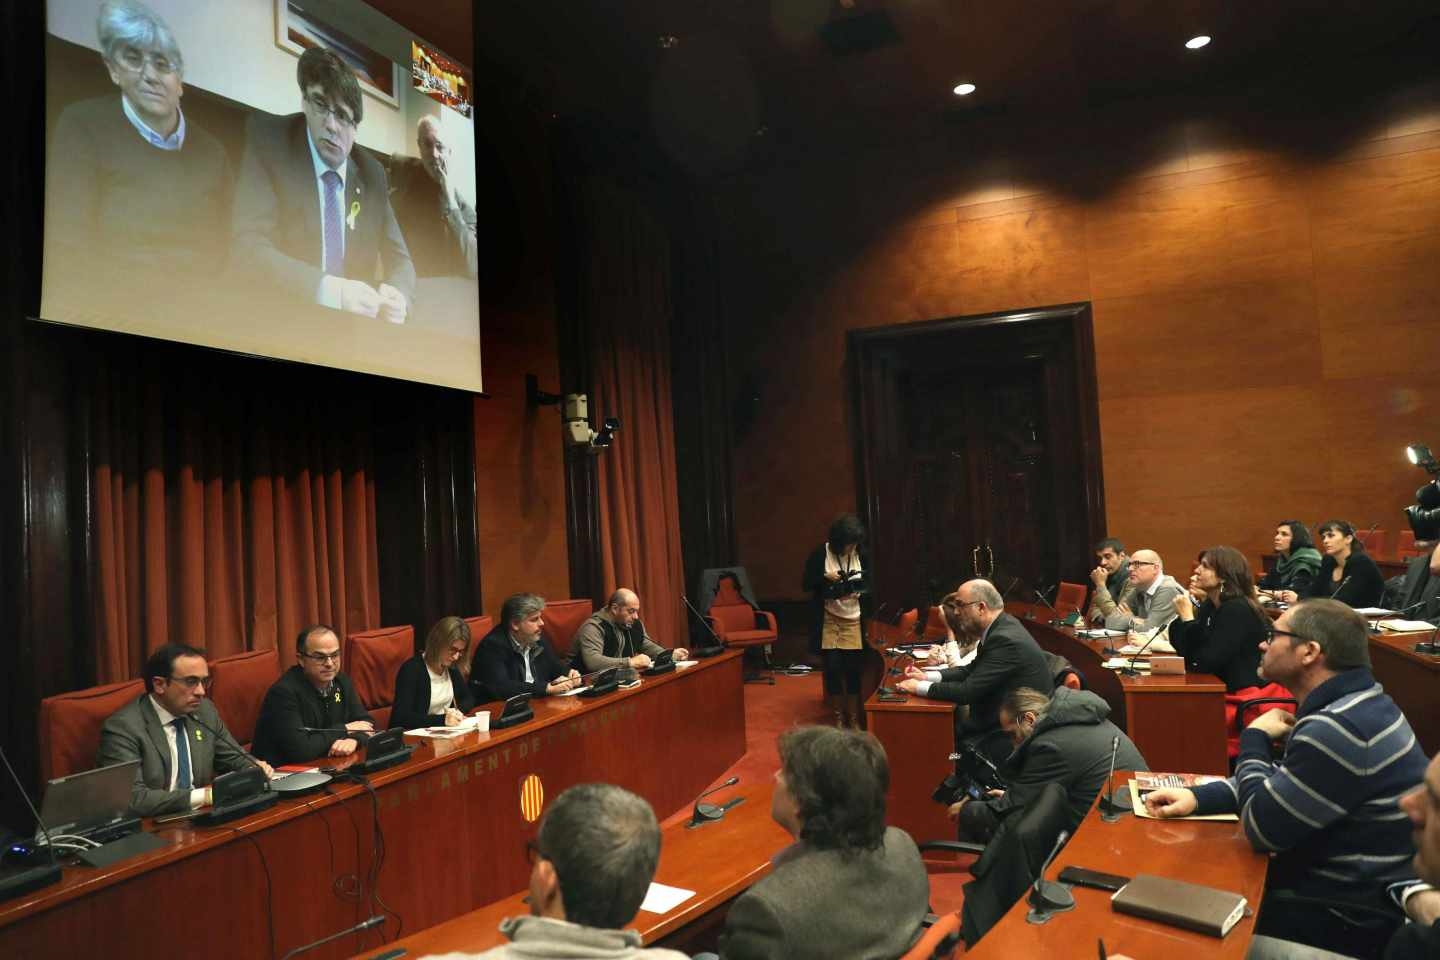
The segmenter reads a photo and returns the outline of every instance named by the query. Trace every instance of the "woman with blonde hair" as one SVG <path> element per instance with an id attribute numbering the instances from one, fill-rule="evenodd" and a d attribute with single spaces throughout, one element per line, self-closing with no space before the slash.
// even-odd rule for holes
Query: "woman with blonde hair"
<path id="1" fill-rule="evenodd" d="M 471 636 L 467 623 L 459 616 L 448 616 L 435 623 L 427 634 L 423 652 L 404 662 L 397 675 L 390 725 L 410 729 L 427 726 L 457 726 L 476 704 L 468 682 Z"/>

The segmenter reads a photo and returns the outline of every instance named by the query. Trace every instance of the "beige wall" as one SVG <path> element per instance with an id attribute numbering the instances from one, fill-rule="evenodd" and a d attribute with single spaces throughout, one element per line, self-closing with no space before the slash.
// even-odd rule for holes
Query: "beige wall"
<path id="1" fill-rule="evenodd" d="M 1433 373 L 1440 329 L 1440 83 L 1381 91 L 1360 103 L 1304 107 L 1236 101 L 1199 107 L 1134 106 L 1007 129 L 972 124 L 925 143 L 902 144 L 854 157 L 820 155 L 734 191 L 737 311 L 750 326 L 734 370 L 758 372 L 764 385 L 763 413 L 734 452 L 739 551 L 763 597 L 798 597 L 802 562 L 835 514 L 856 507 L 844 362 L 845 330 L 1075 301 L 1093 301 L 1106 496 L 1110 531 L 1134 546 L 1153 546 L 1180 572 L 1199 549 L 1216 542 L 1236 545 L 1258 563 L 1279 518 L 1338 518 L 1402 530 L 1401 510 L 1425 476 L 1402 458 L 1410 440 L 1440 441 L 1440 396 Z"/>

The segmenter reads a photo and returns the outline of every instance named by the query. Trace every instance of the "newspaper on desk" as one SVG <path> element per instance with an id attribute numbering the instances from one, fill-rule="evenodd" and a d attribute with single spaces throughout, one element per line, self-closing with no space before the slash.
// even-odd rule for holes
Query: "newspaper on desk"
<path id="1" fill-rule="evenodd" d="M 1209 783 L 1223 781 L 1224 777 L 1198 774 L 1157 772 L 1137 772 L 1129 782 L 1133 812 L 1138 816 L 1151 819 L 1161 819 L 1149 812 L 1142 799 L 1153 791 L 1164 788 L 1190 788 Z M 1233 813 L 1194 815 L 1169 819 L 1224 821 L 1238 822 L 1238 815 Z"/>
<path id="2" fill-rule="evenodd" d="M 1377 621 L 1376 626 L 1381 630 L 1398 633 L 1419 632 L 1431 632 L 1436 630 L 1436 625 L 1426 621 L 1396 618 Z"/>
<path id="3" fill-rule="evenodd" d="M 472 715 L 467 717 L 456 726 L 445 726 L 423 727 L 405 731 L 405 735 L 422 738 L 437 739 L 452 739 L 475 731 L 479 728 L 480 718 Z"/>

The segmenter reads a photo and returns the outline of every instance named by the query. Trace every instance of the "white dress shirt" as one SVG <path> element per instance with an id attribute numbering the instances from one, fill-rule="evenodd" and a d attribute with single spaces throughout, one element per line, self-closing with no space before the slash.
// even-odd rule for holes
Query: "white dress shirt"
<path id="1" fill-rule="evenodd" d="M 155 709 L 165 734 L 169 750 L 169 780 L 164 789 L 173 791 L 177 789 L 178 769 L 178 761 L 177 732 L 172 722 L 178 718 L 169 712 L 152 693 L 150 697 L 152 705 Z M 192 787 L 190 794 L 190 805 L 192 809 L 206 805 L 207 787 Z M 194 764 L 193 749 L 190 753 L 191 760 L 192 784 L 194 776 Z"/>

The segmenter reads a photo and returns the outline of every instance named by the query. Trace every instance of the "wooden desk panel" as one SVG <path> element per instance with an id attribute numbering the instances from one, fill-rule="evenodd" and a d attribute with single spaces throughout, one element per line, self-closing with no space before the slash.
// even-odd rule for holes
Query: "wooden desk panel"
<path id="1" fill-rule="evenodd" d="M 1128 876 L 1144 872 L 1240 893 L 1254 910 L 1263 898 L 1267 857 L 1253 851 L 1237 822 L 1168 821 L 1148 820 L 1128 814 L 1115 824 L 1104 823 L 1094 807 L 1045 875 L 1052 880 L 1068 865 Z M 1073 911 L 1055 915 L 1042 926 L 1026 923 L 1027 904 L 1023 898 L 964 957 L 982 960 L 1012 960 L 1017 957 L 1064 957 L 1095 956 L 1097 938 L 1103 938 L 1108 953 L 1143 958 L 1243 958 L 1254 933 L 1255 916 L 1244 917 L 1223 940 L 1112 911 L 1108 892 L 1076 887 L 1073 891 L 1077 905 Z"/>
<path id="2" fill-rule="evenodd" d="M 337 897 L 332 885 L 337 875 L 370 870 L 375 804 L 387 851 L 378 892 L 410 930 L 426 927 L 499 899 L 527 883 L 524 843 L 535 831 L 520 813 L 520 784 L 530 773 L 540 777 L 547 798 L 576 783 L 603 779 L 643 795 L 663 815 L 681 808 L 745 752 L 745 721 L 739 652 L 732 652 L 597 700 L 546 698 L 535 702 L 536 719 L 514 729 L 420 743 L 410 761 L 369 777 L 374 796 L 358 785 L 337 786 L 332 793 L 282 802 L 258 815 L 206 830 L 175 823 L 158 828 L 173 844 L 106 870 L 67 868 L 61 883 L 0 907 L 0 956 L 56 956 L 62 952 L 120 957 L 148 955 L 158 904 L 179 896 L 186 908 L 167 912 L 165 927 L 178 942 L 202 943 L 211 958 L 251 958 L 269 955 L 267 915 L 273 919 L 276 956 L 382 911 Z M 341 940 L 306 956 L 342 956 L 381 942 L 377 933 Z M 397 934 L 393 919 L 383 928 L 387 939 Z"/>
<path id="3" fill-rule="evenodd" d="M 1440 657 L 1415 653 L 1413 648 L 1417 642 L 1430 640 L 1434 631 L 1427 633 L 1393 634 L 1388 633 L 1372 636 L 1370 643 L 1372 670 L 1377 680 L 1396 703 L 1411 725 L 1426 755 L 1431 756 L 1440 751 Z"/>
<path id="4" fill-rule="evenodd" d="M 773 782 L 761 784 L 740 785 L 711 799 L 721 804 L 735 797 L 745 797 L 744 802 L 730 809 L 723 820 L 690 829 L 684 820 L 663 830 L 661 856 L 654 879 L 659 883 L 695 891 L 696 895 L 663 915 L 640 911 L 630 925 L 640 933 L 645 943 L 679 946 L 689 940 L 691 931 L 723 920 L 723 912 L 730 902 L 769 872 L 773 855 L 793 841 L 770 817 Z M 407 937 L 389 947 L 404 948 L 413 957 L 456 951 L 479 952 L 505 942 L 497 927 L 503 918 L 529 914 L 523 889 L 506 898 Z M 375 951 L 366 951 L 358 956 L 370 957 Z"/>
<path id="5" fill-rule="evenodd" d="M 917 841 L 954 838 L 956 828 L 946 815 L 946 807 L 931 799 L 932 791 L 955 767 L 948 757 L 954 747 L 954 704 L 909 695 L 902 703 L 878 701 L 878 692 L 865 702 L 867 729 L 880 740 L 887 754 L 891 783 L 887 794 L 887 823 L 906 831 Z"/>

